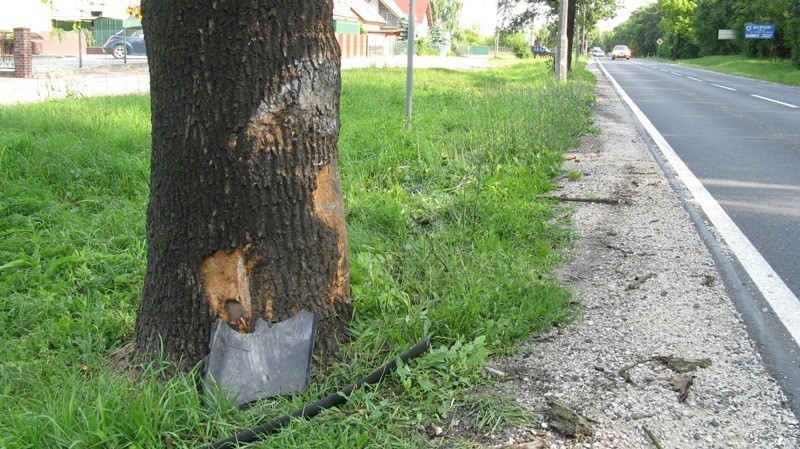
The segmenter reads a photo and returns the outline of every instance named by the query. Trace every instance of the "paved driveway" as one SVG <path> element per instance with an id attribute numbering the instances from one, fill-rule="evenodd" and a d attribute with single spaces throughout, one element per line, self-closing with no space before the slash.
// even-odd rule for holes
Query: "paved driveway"
<path id="1" fill-rule="evenodd" d="M 146 57 L 129 56 L 127 63 L 107 55 L 84 55 L 80 63 L 77 57 L 34 57 L 34 79 L 0 78 L 0 104 L 36 102 L 54 98 L 125 94 L 145 92 L 149 91 L 149 75 Z M 415 58 L 414 64 L 415 68 L 431 68 L 468 69 L 485 68 L 488 62 L 487 58 L 441 57 L 426 56 Z M 365 67 L 406 67 L 406 56 L 396 56 L 387 58 L 359 59 L 343 60 L 342 69 Z"/>
<path id="2" fill-rule="evenodd" d="M 53 98 L 61 98 L 71 96 L 88 96 L 122 94 L 138 92 L 147 92 L 149 88 L 149 75 L 146 57 L 131 57 L 125 65 L 123 61 L 100 55 L 83 56 L 83 68 L 80 68 L 76 57 L 55 58 L 51 57 L 34 57 L 34 78 L 25 79 L 0 77 L 0 104 L 10 104 L 42 101 Z"/>

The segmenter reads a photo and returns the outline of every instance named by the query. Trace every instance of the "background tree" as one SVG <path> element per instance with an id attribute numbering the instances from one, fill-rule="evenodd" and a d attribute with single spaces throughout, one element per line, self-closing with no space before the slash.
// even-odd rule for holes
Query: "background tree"
<path id="1" fill-rule="evenodd" d="M 534 36 L 540 40 L 541 45 L 545 46 L 552 50 L 555 47 L 558 33 L 557 23 L 551 15 L 544 25 L 538 28 L 533 29 Z"/>
<path id="2" fill-rule="evenodd" d="M 582 31 L 580 37 L 581 43 L 580 47 L 585 47 L 590 31 L 594 29 L 599 21 L 614 16 L 619 6 L 616 0 L 563 0 L 568 2 L 567 34 L 568 42 L 568 67 L 571 67 L 572 51 L 577 38 L 575 29 L 576 19 L 581 20 L 580 27 Z M 536 18 L 544 15 L 548 17 L 557 17 L 559 10 L 560 0 L 498 0 L 498 6 L 502 19 L 502 27 L 506 30 L 516 31 L 530 27 Z M 582 17 L 577 11 L 582 11 Z"/>
<path id="3" fill-rule="evenodd" d="M 507 31 L 519 31 L 528 28 L 533 25 L 535 19 L 541 15 L 541 11 L 536 7 L 546 2 L 543 0 L 498 0 L 498 26 L 500 30 Z M 557 15 L 557 8 L 554 13 Z"/>
<path id="4" fill-rule="evenodd" d="M 399 19 L 399 23 L 398 27 L 400 30 L 398 38 L 401 41 L 408 41 L 409 22 L 406 18 Z M 415 28 L 415 39 L 417 33 Z"/>
<path id="5" fill-rule="evenodd" d="M 737 39 L 723 40 L 718 39 L 720 29 L 732 29 L 734 20 L 733 2 L 729 0 L 698 0 L 693 24 L 698 46 L 699 56 L 724 55 L 736 54 L 741 52 L 741 41 Z"/>
<path id="6" fill-rule="evenodd" d="M 476 46 L 483 45 L 484 37 L 480 33 L 479 25 L 475 25 L 471 28 L 463 29 L 459 29 L 452 37 L 452 42 L 457 45 L 461 45 Z"/>
<path id="7" fill-rule="evenodd" d="M 649 55 L 657 55 L 658 50 L 657 40 L 664 35 L 660 27 L 664 16 L 658 4 L 654 3 L 637 9 L 632 13 L 630 18 L 625 22 L 615 27 L 613 31 L 604 35 L 604 47 L 609 49 L 618 44 L 628 45 L 632 50 L 634 55 L 644 56 Z"/>
<path id="8" fill-rule="evenodd" d="M 800 0 L 794 0 L 790 2 L 789 8 L 787 11 L 788 17 L 786 25 L 786 43 L 790 50 L 795 67 L 800 69 Z"/>
<path id="9" fill-rule="evenodd" d="M 316 353 L 328 359 L 336 353 L 336 341 L 347 338 L 344 323 L 352 314 L 343 206 L 337 165 L 338 155 L 340 76 L 340 54 L 333 30 L 331 0 L 243 0 L 229 3 L 206 0 L 143 0 L 142 8 L 151 80 L 152 146 L 150 197 L 147 213 L 147 272 L 135 330 L 136 350 L 151 353 L 161 350 L 166 357 L 191 366 L 207 354 L 211 325 L 217 316 L 243 332 L 249 332 L 259 316 L 270 322 L 282 321 L 305 309 L 318 314 Z"/>
<path id="10" fill-rule="evenodd" d="M 460 17 L 463 6 L 462 2 L 459 0 L 432 0 L 431 4 L 434 26 L 440 26 L 451 37 L 459 31 L 460 27 Z"/>
<path id="11" fill-rule="evenodd" d="M 602 20 L 613 18 L 616 14 L 619 7 L 617 0 L 578 0 L 576 6 L 577 6 L 576 23 L 578 27 L 578 39 L 580 43 L 578 47 L 581 53 L 587 53 L 591 43 L 598 43 L 599 33 L 597 26 L 598 22 Z"/>
<path id="12" fill-rule="evenodd" d="M 428 38 L 431 44 L 437 46 L 445 46 L 451 44 L 451 38 L 449 33 L 445 31 L 444 27 L 438 24 L 436 24 L 431 27 L 429 31 Z"/>
<path id="13" fill-rule="evenodd" d="M 784 40 L 788 24 L 791 29 L 792 20 L 797 18 L 790 15 L 797 10 L 797 0 L 736 0 L 733 5 L 734 13 L 733 27 L 738 33 L 744 55 L 752 57 L 771 57 L 787 58 L 791 57 L 791 46 Z M 776 27 L 775 39 L 745 39 L 743 36 L 746 23 L 774 23 Z"/>
<path id="14" fill-rule="evenodd" d="M 519 31 L 514 32 L 508 31 L 503 31 L 500 36 L 500 45 L 503 46 L 508 47 L 509 51 L 514 54 L 515 57 L 524 59 L 532 56 L 530 41 L 526 33 Z"/>
<path id="15" fill-rule="evenodd" d="M 667 52 L 674 58 L 683 58 L 740 53 L 752 57 L 766 57 L 791 58 L 800 69 L 800 0 L 659 0 L 658 2 L 639 9 L 633 13 L 630 19 L 602 37 L 607 46 L 617 42 L 626 42 L 636 54 L 643 55 L 642 49 L 650 53 L 650 47 L 654 47 L 652 34 L 657 31 L 666 41 L 661 50 L 662 57 Z M 775 39 L 744 39 L 744 31 L 746 23 L 775 23 Z M 733 29 L 735 38 L 731 40 L 718 40 L 719 29 Z M 652 18 L 657 16 L 661 17 L 657 27 L 653 27 Z"/>
<path id="16" fill-rule="evenodd" d="M 666 46 L 672 59 L 697 57 L 697 44 L 696 37 L 694 33 L 693 22 L 694 15 L 697 5 L 694 0 L 658 0 L 658 6 L 663 13 L 663 17 L 661 23 L 661 28 L 666 34 L 667 42 Z"/>

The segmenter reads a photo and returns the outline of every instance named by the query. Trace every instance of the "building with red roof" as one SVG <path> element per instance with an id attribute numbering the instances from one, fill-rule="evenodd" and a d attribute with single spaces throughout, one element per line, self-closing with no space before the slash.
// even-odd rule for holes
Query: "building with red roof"
<path id="1" fill-rule="evenodd" d="M 407 20 L 409 16 L 409 4 L 408 0 L 354 0 L 357 1 L 362 1 L 369 5 L 375 11 L 387 22 L 386 28 L 393 28 L 399 31 L 402 27 L 402 21 Z M 415 0 L 415 26 L 416 36 L 422 38 L 427 37 L 430 27 L 433 22 L 431 6 L 429 0 Z"/>

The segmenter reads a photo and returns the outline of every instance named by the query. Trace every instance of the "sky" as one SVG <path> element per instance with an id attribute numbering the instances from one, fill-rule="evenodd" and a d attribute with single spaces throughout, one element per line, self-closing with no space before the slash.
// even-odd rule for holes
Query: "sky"
<path id="1" fill-rule="evenodd" d="M 480 25 L 481 35 L 491 35 L 494 31 L 497 18 L 496 10 L 497 6 L 497 0 L 462 0 L 462 4 L 461 27 L 469 28 L 476 24 Z M 618 0 L 621 6 L 616 18 L 609 20 L 600 22 L 598 25 L 601 31 L 611 30 L 617 25 L 627 20 L 632 12 L 639 7 L 655 2 L 657 0 Z"/>
<path id="2" fill-rule="evenodd" d="M 497 0 L 462 0 L 461 26 L 464 28 L 470 28 L 476 24 L 480 27 L 480 34 L 486 36 L 493 34 L 497 18 Z"/>
<path id="3" fill-rule="evenodd" d="M 609 31 L 621 23 L 626 21 L 630 16 L 632 12 L 640 7 L 656 2 L 656 0 L 618 0 L 621 6 L 618 11 L 617 16 L 613 19 L 602 21 L 598 24 L 599 31 Z"/>

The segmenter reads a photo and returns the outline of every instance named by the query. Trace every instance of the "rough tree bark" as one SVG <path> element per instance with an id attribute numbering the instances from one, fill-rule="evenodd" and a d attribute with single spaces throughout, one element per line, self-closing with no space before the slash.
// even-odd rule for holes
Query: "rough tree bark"
<path id="1" fill-rule="evenodd" d="M 306 309 L 319 315 L 316 354 L 328 360 L 335 355 L 336 342 L 346 339 L 345 321 L 352 315 L 343 204 L 337 165 L 339 124 L 340 52 L 332 26 L 332 0 L 143 0 L 142 8 L 151 78 L 152 143 L 151 192 L 147 213 L 147 272 L 135 330 L 136 351 L 150 353 L 161 350 L 166 357 L 190 367 L 207 355 L 211 326 L 217 315 L 242 332 L 250 332 L 258 316 L 275 323 Z"/>
<path id="2" fill-rule="evenodd" d="M 572 66 L 574 42 L 575 28 L 576 8 L 576 4 L 577 0 L 565 0 L 568 1 L 567 33 L 567 40 L 568 44 L 567 55 L 567 62 L 568 72 L 571 72 Z"/>

